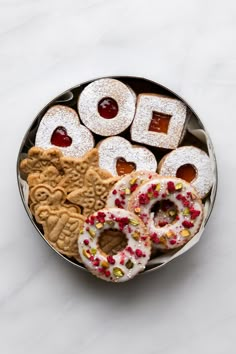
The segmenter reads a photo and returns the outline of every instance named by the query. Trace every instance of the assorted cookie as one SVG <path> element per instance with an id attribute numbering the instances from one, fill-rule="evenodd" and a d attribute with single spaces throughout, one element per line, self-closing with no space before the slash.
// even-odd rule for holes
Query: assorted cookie
<path id="1" fill-rule="evenodd" d="M 81 214 L 65 210 L 63 208 L 55 211 L 47 206 L 40 206 L 37 210 L 35 214 L 36 221 L 43 226 L 44 234 L 45 238 L 53 248 L 62 254 L 71 257 L 78 257 L 78 234 L 79 234 L 84 222 L 84 218 Z"/>
<path id="2" fill-rule="evenodd" d="M 85 266 L 96 276 L 105 280 L 116 282 L 126 281 L 132 278 L 141 271 L 144 270 L 149 259 L 151 251 L 151 244 L 150 239 L 147 235 L 145 226 L 141 220 L 136 215 L 131 212 L 117 208 L 111 208 L 107 209 L 103 209 L 98 212 L 91 215 L 86 221 L 82 230 L 78 241 L 80 256 Z M 100 237 L 105 233 L 113 229 L 118 230 L 126 240 L 126 246 L 120 251 L 113 255 L 105 253 L 102 247 L 99 243 Z"/>
<path id="3" fill-rule="evenodd" d="M 195 189 L 187 182 L 178 178 L 164 176 L 164 177 L 159 176 L 159 177 L 154 178 L 143 184 L 134 192 L 128 204 L 128 210 L 134 210 L 147 227 L 147 232 L 150 236 L 154 248 L 162 250 L 167 250 L 180 247 L 190 240 L 199 230 L 203 219 L 203 208 L 201 200 L 197 195 Z M 158 219 L 158 212 L 160 207 L 160 203 L 164 201 L 168 201 L 168 204 L 175 206 L 172 208 L 167 206 L 166 210 L 172 219 L 161 220 L 162 224 Z M 155 214 L 157 211 L 157 218 L 155 218 Z"/>
<path id="4" fill-rule="evenodd" d="M 167 154 L 163 158 L 159 163 L 158 168 L 158 174 L 165 176 L 174 176 L 179 177 L 189 182 L 195 188 L 197 192 L 199 197 L 203 199 L 209 192 L 215 180 L 214 172 L 212 163 L 208 155 L 203 151 L 193 146 L 184 146 L 176 149 Z"/>
<path id="5" fill-rule="evenodd" d="M 132 145 L 129 141 L 122 137 L 116 136 L 117 137 L 112 137 L 102 140 L 97 146 L 99 154 L 99 167 L 108 171 L 115 176 L 121 176 L 128 173 L 132 172 L 133 170 L 140 171 L 140 170 L 155 171 L 157 170 L 157 162 L 155 157 L 153 153 L 145 147 L 137 145 Z"/>
<path id="6" fill-rule="evenodd" d="M 92 134 L 87 128 L 80 124 L 79 118 L 76 111 L 66 106 L 60 105 L 55 105 L 49 109 L 43 117 L 36 132 L 35 145 L 42 148 L 47 149 L 51 148 L 55 146 L 62 151 L 64 156 L 80 157 L 81 156 L 94 147 L 94 139 Z"/>
<path id="7" fill-rule="evenodd" d="M 87 173 L 84 185 L 82 188 L 76 189 L 72 192 L 68 194 L 67 199 L 72 203 L 80 205 L 83 209 L 83 215 L 87 217 L 94 212 L 99 210 L 105 207 L 106 201 L 110 190 L 117 181 L 119 179 L 116 177 L 112 177 L 105 179 L 101 177 L 94 169 L 90 168 Z"/>
<path id="8" fill-rule="evenodd" d="M 127 281 L 145 269 L 150 258 L 162 253 L 179 249 L 198 233 L 204 220 L 204 206 L 202 199 L 206 197 L 214 182 L 214 174 L 210 158 L 205 152 L 193 146 L 179 146 L 186 132 L 187 116 L 187 107 L 182 101 L 152 93 L 139 93 L 137 98 L 132 88 L 117 79 L 106 78 L 91 82 L 82 89 L 77 101 L 77 111 L 68 106 L 56 105 L 49 108 L 40 121 L 35 137 L 35 145 L 29 149 L 27 155 L 20 163 L 22 178 L 27 181 L 29 189 L 28 205 L 33 216 L 43 230 L 43 234 L 48 243 L 58 252 L 83 264 L 91 273 L 104 280 L 115 282 Z M 165 149 L 169 151 L 163 156 Z"/>
<path id="9" fill-rule="evenodd" d="M 183 135 L 186 118 L 187 109 L 185 104 L 179 100 L 155 94 L 139 94 L 137 101 L 137 107 L 134 120 L 131 129 L 131 137 L 133 141 L 160 148 L 171 149 L 177 148 Z"/>
<path id="10" fill-rule="evenodd" d="M 153 178 L 158 177 L 157 173 L 149 171 L 138 171 L 128 174 L 124 175 L 114 186 L 110 191 L 107 197 L 106 206 L 108 208 L 119 207 L 117 208 L 127 209 L 130 198 L 136 189 L 142 184 L 148 181 Z"/>
<path id="11" fill-rule="evenodd" d="M 103 136 L 107 136 L 118 135 L 128 128 L 132 122 L 134 117 L 136 104 L 136 96 L 132 90 L 126 85 L 116 79 L 106 78 L 94 81 L 85 87 L 78 99 L 78 110 L 80 118 L 85 125 L 87 127 L 96 134 Z"/>

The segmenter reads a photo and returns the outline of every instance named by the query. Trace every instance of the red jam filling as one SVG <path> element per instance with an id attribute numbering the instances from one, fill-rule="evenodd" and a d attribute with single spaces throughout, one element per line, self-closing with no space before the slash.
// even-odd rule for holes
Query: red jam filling
<path id="1" fill-rule="evenodd" d="M 136 167 L 135 163 L 129 162 L 128 162 L 123 158 L 118 158 L 116 164 L 116 169 L 119 176 L 121 176 L 125 174 L 129 174 L 130 173 L 136 169 Z"/>
<path id="2" fill-rule="evenodd" d="M 181 178 L 190 183 L 192 181 L 196 178 L 196 170 L 193 165 L 189 164 L 185 164 L 178 168 L 176 175 L 176 177 Z"/>
<path id="3" fill-rule="evenodd" d="M 115 117 L 118 113 L 118 106 L 117 102 L 113 99 L 109 97 L 104 97 L 98 104 L 98 111 L 101 117 L 105 118 L 106 119 L 111 119 Z"/>
<path id="4" fill-rule="evenodd" d="M 51 137 L 51 144 L 55 145 L 56 146 L 63 147 L 67 147 L 71 145 L 72 143 L 72 139 L 71 137 L 67 135 L 67 132 L 65 128 L 61 126 L 58 126 L 54 131 Z"/>
<path id="5" fill-rule="evenodd" d="M 168 130 L 169 123 L 171 118 L 171 115 L 164 114 L 159 112 L 153 112 L 152 119 L 150 123 L 149 128 L 148 130 L 150 131 L 167 134 Z"/>

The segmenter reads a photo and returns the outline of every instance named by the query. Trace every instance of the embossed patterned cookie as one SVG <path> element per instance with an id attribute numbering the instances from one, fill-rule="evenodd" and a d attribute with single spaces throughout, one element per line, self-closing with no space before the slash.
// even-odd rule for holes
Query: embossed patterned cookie
<path id="1" fill-rule="evenodd" d="M 124 131 L 131 123 L 134 117 L 136 102 L 136 98 L 134 92 L 127 86 L 117 79 L 105 78 L 94 81 L 85 87 L 81 93 L 78 100 L 78 109 L 79 115 L 83 123 L 93 132 L 102 136 L 109 136 L 116 135 Z"/>
<path id="2" fill-rule="evenodd" d="M 42 148 L 47 149 L 51 148 L 55 146 L 62 151 L 64 156 L 79 157 L 83 155 L 88 151 L 93 148 L 94 144 L 94 140 L 92 134 L 87 128 L 80 124 L 79 118 L 76 112 L 72 109 L 68 107 L 60 105 L 55 105 L 49 109 L 43 117 L 38 128 L 36 135 L 35 141 L 35 145 Z"/>
<path id="3" fill-rule="evenodd" d="M 195 189 L 200 198 L 204 198 L 209 192 L 215 180 L 215 177 L 212 163 L 208 155 L 203 151 L 193 146 L 183 146 L 171 152 L 163 157 L 159 164 L 158 169 L 160 175 L 175 176 L 183 179 L 190 183 Z"/>
<path id="4" fill-rule="evenodd" d="M 146 144 L 151 146 L 168 149 L 173 149 L 177 148 L 181 140 L 184 130 L 186 118 L 186 105 L 179 100 L 159 95 L 142 93 L 138 96 L 136 113 L 131 129 L 131 137 L 133 141 Z"/>
<path id="5" fill-rule="evenodd" d="M 69 192 L 77 188 L 81 188 L 84 186 L 84 182 L 85 176 L 89 168 L 93 167 L 94 168 L 99 168 L 99 159 L 98 150 L 94 148 L 88 152 L 80 158 L 66 157 L 61 157 L 61 163 L 64 174 L 64 176 L 60 182 L 59 181 L 59 186 L 63 187 L 67 192 Z"/>
<path id="6" fill-rule="evenodd" d="M 113 187 L 110 191 L 107 198 L 106 207 L 109 208 L 116 207 L 124 209 L 127 209 L 130 198 L 136 189 L 142 184 L 152 179 L 153 178 L 158 177 L 157 173 L 156 173 L 149 171 L 135 171 L 137 172 L 133 172 L 130 174 L 124 175 Z"/>
<path id="7" fill-rule="evenodd" d="M 76 205 L 66 203 L 66 199 L 67 195 L 64 189 L 59 187 L 54 188 L 48 185 L 44 184 L 38 184 L 31 188 L 30 191 L 29 197 L 30 203 L 30 208 L 31 212 L 35 215 L 37 210 L 40 206 L 49 206 L 51 210 L 59 210 L 57 209 L 63 210 L 65 209 L 71 212 L 76 213 L 74 212 L 81 213 L 81 209 Z"/>
<path id="8" fill-rule="evenodd" d="M 62 154 L 58 149 L 54 148 L 46 150 L 35 146 L 29 149 L 27 158 L 21 161 L 20 166 L 20 170 L 27 175 L 34 172 L 40 173 L 44 171 L 47 167 L 52 166 L 59 170 L 61 169 L 61 163 L 60 159 L 62 156 Z"/>
<path id="9" fill-rule="evenodd" d="M 70 211 L 62 209 L 63 210 L 53 210 L 48 206 L 40 206 L 37 210 L 35 215 L 37 222 L 43 226 L 44 234 L 45 239 L 50 243 L 52 247 L 62 254 L 71 257 L 78 257 L 78 238 L 80 231 L 83 226 L 84 220 L 83 216 L 79 214 L 70 212 Z"/>
<path id="10" fill-rule="evenodd" d="M 30 173 L 27 178 L 27 181 L 30 188 L 31 188 L 39 184 L 44 184 L 48 185 L 52 187 L 56 187 L 60 182 L 62 178 L 62 176 L 58 170 L 53 166 L 48 166 L 41 172 Z"/>
<path id="11" fill-rule="evenodd" d="M 108 171 L 115 176 L 119 175 L 120 176 L 125 174 L 130 173 L 134 170 L 138 171 L 143 170 L 151 171 L 155 172 L 157 168 L 157 164 L 156 159 L 154 155 L 151 151 L 144 147 L 136 145 L 132 145 L 129 141 L 121 137 L 117 136 L 118 137 L 112 137 L 102 140 L 97 146 L 99 154 L 99 167 Z"/>
<path id="12" fill-rule="evenodd" d="M 106 202 L 108 194 L 113 185 L 114 185 L 120 177 L 113 177 L 106 179 L 102 178 L 93 168 L 90 168 L 86 174 L 86 177 L 84 181 L 84 187 L 73 190 L 67 197 L 70 202 L 78 205 L 82 207 L 82 212 L 84 216 L 88 216 L 94 212 L 99 210 L 105 207 Z"/>

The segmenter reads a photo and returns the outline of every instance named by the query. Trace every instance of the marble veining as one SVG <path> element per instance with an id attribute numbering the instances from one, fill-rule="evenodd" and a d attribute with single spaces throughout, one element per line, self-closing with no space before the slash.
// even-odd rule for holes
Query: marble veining
<path id="1" fill-rule="evenodd" d="M 2 354 L 63 354 L 67 352 L 74 354 L 102 354 L 105 350 L 117 354 L 124 352 L 131 354 L 217 354 L 234 353 L 236 344 L 235 335 L 236 317 L 235 294 L 236 290 L 235 223 L 235 181 L 236 165 L 234 152 L 236 148 L 235 131 L 236 59 L 236 3 L 232 0 L 179 0 L 173 1 L 145 0 L 50 0 L 31 1 L 27 0 L 0 0 L 0 33 L 1 181 L 0 188 L 2 200 L 1 206 L 0 267 L 0 326 Z M 104 75 L 136 75 L 152 79 L 169 87 L 184 97 L 199 114 L 211 135 L 217 154 L 220 182 L 216 205 L 204 235 L 198 245 L 159 271 L 140 276 L 125 284 L 107 284 L 67 264 L 50 249 L 32 227 L 23 208 L 17 188 L 15 166 L 18 150 L 25 131 L 39 110 L 50 100 L 63 91 L 83 81 Z"/>

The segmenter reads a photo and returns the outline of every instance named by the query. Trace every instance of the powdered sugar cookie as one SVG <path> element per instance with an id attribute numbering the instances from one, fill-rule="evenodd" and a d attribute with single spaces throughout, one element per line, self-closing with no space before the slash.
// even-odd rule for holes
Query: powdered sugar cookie
<path id="1" fill-rule="evenodd" d="M 81 258 L 85 266 L 89 270 L 95 275 L 103 280 L 115 282 L 122 282 L 131 279 L 141 271 L 144 270 L 150 256 L 151 249 L 151 245 L 149 237 L 147 237 L 145 227 L 142 221 L 134 214 L 128 211 L 116 208 L 109 209 L 104 209 L 91 215 L 86 221 L 82 230 L 81 231 L 78 242 L 78 247 Z M 110 229 L 119 231 L 126 239 L 126 244 L 125 248 L 114 255 L 106 254 L 99 244 L 99 241 L 103 234 L 109 232 Z"/>
<path id="2" fill-rule="evenodd" d="M 83 155 L 88 151 L 93 148 L 94 144 L 94 140 L 92 134 L 87 128 L 80 124 L 78 116 L 76 112 L 72 109 L 68 107 L 60 105 L 55 105 L 49 109 L 43 117 L 41 121 L 38 129 L 36 135 L 35 141 L 35 145 L 42 148 L 47 149 L 57 146 L 55 147 L 62 151 L 64 156 L 79 157 Z"/>
<path id="3" fill-rule="evenodd" d="M 134 170 L 138 171 L 143 170 L 151 171 L 155 172 L 157 168 L 157 164 L 156 159 L 154 155 L 151 151 L 144 147 L 136 145 L 132 145 L 129 141 L 121 137 L 117 136 L 118 137 L 112 137 L 102 140 L 97 146 L 99 154 L 99 164 L 100 168 L 107 170 L 114 176 L 118 175 L 122 175 L 130 173 Z"/>
<path id="4" fill-rule="evenodd" d="M 134 210 L 147 226 L 147 230 L 153 243 L 153 247 L 160 250 L 166 250 L 180 247 L 192 238 L 198 231 L 201 225 L 203 218 L 203 208 L 201 200 L 197 197 L 195 189 L 188 183 L 182 179 L 171 177 L 162 177 L 160 176 L 149 181 L 143 184 L 135 191 L 130 199 L 128 206 L 128 210 Z M 163 225 L 157 225 L 155 221 L 155 213 L 154 209 L 156 204 L 166 200 L 175 205 L 174 217 L 170 223 L 166 223 Z"/>
<path id="5" fill-rule="evenodd" d="M 131 137 L 134 141 L 161 148 L 174 149 L 179 145 L 183 133 L 186 117 L 186 105 L 179 100 L 159 95 L 142 93 L 138 96 L 136 113 L 131 129 Z"/>
<path id="6" fill-rule="evenodd" d="M 209 192 L 213 184 L 215 179 L 212 162 L 207 154 L 203 151 L 193 146 L 183 146 L 171 152 L 163 157 L 159 164 L 158 169 L 160 175 L 172 176 L 181 178 L 185 180 L 191 184 L 195 189 L 197 193 L 200 198 L 204 198 Z"/>
<path id="7" fill-rule="evenodd" d="M 78 112 L 83 123 L 93 132 L 102 136 L 110 136 L 118 134 L 125 130 L 131 123 L 134 117 L 136 103 L 136 99 L 135 95 L 128 86 L 115 79 L 107 78 L 94 81 L 85 87 L 81 93 L 78 100 Z"/>

